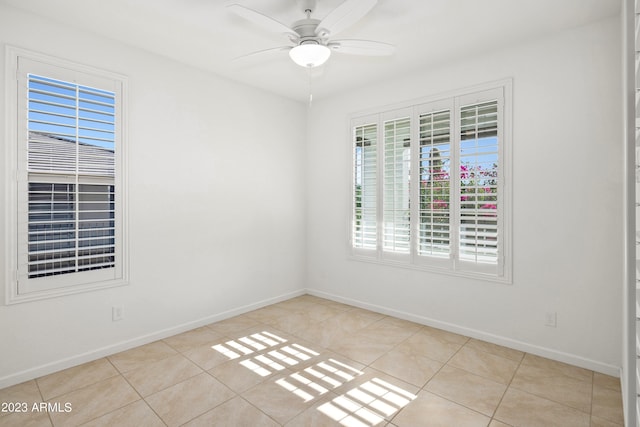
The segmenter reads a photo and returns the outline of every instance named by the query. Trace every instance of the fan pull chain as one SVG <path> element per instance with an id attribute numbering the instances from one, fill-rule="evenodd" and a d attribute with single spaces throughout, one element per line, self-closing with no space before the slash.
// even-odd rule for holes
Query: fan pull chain
<path id="1" fill-rule="evenodd" d="M 313 98 L 312 89 L 312 67 L 308 67 L 308 75 L 309 95 L 309 107 L 313 106 L 312 105 Z"/>

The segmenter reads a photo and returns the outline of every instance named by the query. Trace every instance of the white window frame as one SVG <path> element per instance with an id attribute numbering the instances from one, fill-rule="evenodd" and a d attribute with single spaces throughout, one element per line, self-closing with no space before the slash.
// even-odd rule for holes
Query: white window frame
<path id="1" fill-rule="evenodd" d="M 415 269 L 508 284 L 512 283 L 512 162 L 511 154 L 512 138 L 512 78 L 498 81 L 380 108 L 375 108 L 353 114 L 349 118 L 349 141 L 350 175 L 348 244 L 350 259 Z M 383 220 L 382 216 L 384 177 L 384 124 L 386 120 L 411 114 L 411 172 L 413 176 L 420 167 L 419 121 L 422 113 L 450 108 L 451 115 L 452 157 L 451 170 L 459 171 L 459 145 L 460 107 L 491 99 L 498 99 L 498 162 L 498 252 L 497 264 L 487 265 L 459 260 L 458 237 L 452 238 L 451 245 L 452 255 L 448 258 L 429 257 L 417 254 L 418 230 L 417 221 L 411 221 L 410 254 L 388 253 L 383 250 Z M 356 190 L 355 154 L 353 135 L 356 128 L 365 125 L 377 125 L 377 220 L 377 244 L 375 249 L 355 247 L 354 236 L 355 219 L 354 214 Z M 411 218 L 418 218 L 420 187 L 414 182 L 411 186 Z M 459 209 L 451 212 L 451 236 L 459 232 Z M 451 198 L 460 198 L 460 187 L 458 179 L 451 179 Z"/>
<path id="2" fill-rule="evenodd" d="M 6 171 L 5 234 L 7 238 L 5 244 L 5 304 L 12 304 L 39 300 L 129 284 L 128 242 L 127 186 L 126 119 L 127 78 L 122 75 L 12 46 L 6 46 L 5 55 L 5 112 L 5 161 Z M 25 85 L 28 73 L 86 86 L 113 91 L 116 95 L 115 144 L 115 235 L 116 240 L 115 255 L 115 267 L 107 269 L 110 274 L 97 270 L 28 279 L 24 274 L 20 277 L 21 256 L 25 256 L 26 241 L 20 238 L 20 215 L 27 215 L 21 209 L 26 203 L 25 183 L 27 179 L 26 148 L 26 119 L 25 100 L 19 95 L 26 90 L 20 90 L 20 85 Z M 104 183 L 103 179 L 95 179 L 96 183 Z"/>

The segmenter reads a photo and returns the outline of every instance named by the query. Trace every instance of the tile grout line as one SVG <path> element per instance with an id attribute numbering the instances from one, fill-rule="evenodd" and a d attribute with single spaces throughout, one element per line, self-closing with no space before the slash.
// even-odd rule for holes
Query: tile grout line
<path id="1" fill-rule="evenodd" d="M 183 426 L 188 423 L 219 407 L 224 404 L 239 396 L 239 394 L 223 383 L 210 373 L 204 369 L 203 373 L 205 373 L 228 389 L 233 393 L 233 396 L 219 403 L 213 407 L 209 408 L 203 412 L 196 415 L 192 418 L 178 425 Z M 193 376 L 183 381 L 183 382 L 193 378 Z"/>
<path id="2" fill-rule="evenodd" d="M 141 400 L 157 417 L 164 425 L 168 427 L 168 425 L 164 420 L 146 400 L 136 388 L 129 381 L 124 375 L 121 371 L 120 374 L 122 377 L 136 393 L 140 396 Z M 110 362 L 113 364 L 111 361 Z"/>
<path id="3" fill-rule="evenodd" d="M 394 350 L 402 344 L 404 343 L 417 334 L 425 327 L 421 325 L 416 331 L 403 340 L 398 343 L 393 345 L 390 349 L 382 354 L 367 365 L 365 366 L 374 369 L 371 365 L 386 355 L 390 352 Z M 405 382 L 407 381 L 402 381 Z"/>
<path id="4" fill-rule="evenodd" d="M 262 414 L 269 418 L 269 419 L 282 426 L 284 426 L 285 425 L 278 422 L 268 414 L 266 413 L 246 399 L 240 394 L 238 392 L 237 397 L 241 399 L 252 407 L 254 408 Z"/>
<path id="5" fill-rule="evenodd" d="M 590 410 L 586 411 L 577 407 L 557 400 L 546 395 L 515 387 L 514 390 L 532 395 L 538 398 L 546 400 L 581 413 L 586 414 L 590 417 L 592 416 L 591 411 L 592 409 L 593 399 L 594 379 L 595 371 L 584 368 L 580 368 L 589 372 L 590 380 L 583 380 L 560 371 L 556 376 L 584 383 L 590 382 L 591 386 L 589 409 Z M 525 353 L 525 358 L 527 354 L 533 357 L 541 357 L 530 353 Z M 555 361 L 551 361 L 563 364 L 563 362 Z M 576 367 L 577 366 L 565 364 L 572 367 Z M 536 368 L 535 366 L 531 365 L 532 367 Z"/>
<path id="6" fill-rule="evenodd" d="M 377 369 L 372 366 L 375 362 L 408 340 L 415 335 L 425 327 L 421 324 L 420 327 L 413 333 L 403 340 L 398 343 L 393 345 L 391 348 L 375 359 L 368 364 L 364 364 L 363 371 L 368 368 L 381 372 L 404 383 L 408 383 L 407 382 L 393 375 L 384 372 Z M 383 317 L 364 326 L 353 332 L 358 332 L 381 321 L 386 318 L 393 318 L 390 316 L 384 315 Z M 393 416 L 388 419 L 384 416 L 382 416 L 383 420 L 387 421 L 388 423 L 392 423 L 392 420 L 405 408 L 400 408 Z M 349 360 L 353 360 L 347 355 L 343 354 L 336 351 L 336 353 L 345 358 Z M 348 384 L 346 383 L 339 385 L 338 389 L 339 389 Z M 355 361 L 360 364 L 363 363 Z"/>
<path id="7" fill-rule="evenodd" d="M 45 402 L 42 391 L 40 387 L 40 385 L 37 380 L 39 378 L 36 378 L 33 380 L 39 393 L 41 402 Z M 51 416 L 51 412 L 50 414 L 47 410 L 47 416 L 52 427 L 55 427 L 55 425 Z"/>
<path id="8" fill-rule="evenodd" d="M 369 368 L 381 372 L 404 383 L 415 385 L 400 378 L 395 375 L 381 371 L 372 366 L 375 362 L 383 357 L 395 349 L 403 343 L 407 341 L 412 337 L 418 334 L 422 330 L 426 329 L 426 325 L 418 325 L 420 326 L 414 333 L 410 335 L 402 341 L 395 345 L 390 349 L 374 360 L 367 365 L 362 369 Z M 416 393 L 416 399 L 418 394 L 423 390 L 427 392 L 424 388 L 442 369 L 453 356 L 468 342 L 468 337 L 464 344 L 462 344 L 458 350 L 452 354 L 447 361 L 443 363 L 441 367 L 426 381 L 424 385 L 420 386 L 415 386 L 419 389 Z M 388 421 L 390 423 L 401 413 L 403 409 L 407 407 L 408 405 L 404 407 L 399 409 Z M 436 362 L 441 363 L 441 361 L 429 358 L 430 359 Z M 344 355 L 342 356 L 351 359 Z M 390 315 L 385 317 L 391 317 Z"/>
<path id="9" fill-rule="evenodd" d="M 51 396 L 50 398 L 46 400 L 43 397 L 43 402 L 48 402 L 54 399 L 58 400 L 62 397 L 94 386 L 102 382 L 111 380 L 121 375 L 119 371 L 115 367 L 107 357 L 103 357 L 87 363 L 93 363 L 104 359 L 115 369 L 115 374 L 90 383 L 86 384 L 63 393 Z M 51 412 L 47 411 L 52 424 L 55 427 L 56 425 L 53 420 L 51 416 Z M 100 417 L 95 417 L 90 419 L 83 422 L 84 424 Z M 38 383 L 38 388 L 40 392 L 42 397 L 43 396 Z M 68 369 L 72 369 L 83 365 L 79 365 Z M 57 374 L 55 372 L 49 375 Z M 36 378 L 36 385 L 38 378 Z M 63 370 L 58 372 L 65 371 Z M 113 411 L 109 411 L 109 413 Z"/>
<path id="10" fill-rule="evenodd" d="M 496 381 L 458 367 L 448 365 L 449 361 L 470 342 L 471 338 L 467 336 L 467 340 L 453 353 L 422 387 L 419 392 L 423 391 L 434 395 L 447 401 L 483 416 L 489 418 L 489 425 L 494 420 L 493 416 L 500 402 L 498 403 L 490 416 L 475 409 L 453 400 L 436 392 L 432 391 L 426 389 L 427 385 L 439 374 L 446 365 L 452 368 L 461 370 L 468 373 L 482 378 L 491 381 L 498 383 Z M 509 387 L 507 386 L 503 395 L 503 397 Z M 482 350 L 478 350 L 489 354 L 493 354 Z M 394 419 L 401 411 L 392 418 Z"/>
<path id="11" fill-rule="evenodd" d="M 491 421 L 495 420 L 502 423 L 506 424 L 506 422 L 495 418 L 495 416 L 503 401 L 506 394 L 510 389 L 514 379 L 522 365 L 523 362 L 527 354 L 528 353 L 524 352 L 518 363 L 518 365 L 510 379 L 508 383 L 491 416 Z"/>
<path id="12" fill-rule="evenodd" d="M 139 400 L 132 402 L 120 407 L 114 409 L 104 414 L 95 417 L 85 421 L 81 425 L 81 426 L 102 417 L 123 409 L 130 405 L 134 404 L 139 401 L 144 402 L 155 414 L 155 411 L 148 404 L 144 399 L 144 398 L 132 384 L 128 380 L 122 373 L 113 363 L 108 357 L 104 357 L 111 365 L 115 369 L 118 374 L 132 389 L 140 398 Z M 158 416 L 159 419 L 166 425 L 162 419 Z"/>

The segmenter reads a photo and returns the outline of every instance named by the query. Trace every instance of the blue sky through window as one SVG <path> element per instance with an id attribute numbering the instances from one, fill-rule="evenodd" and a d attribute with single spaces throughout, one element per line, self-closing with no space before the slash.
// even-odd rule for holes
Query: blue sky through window
<path id="1" fill-rule="evenodd" d="M 115 147 L 115 94 L 108 91 L 31 74 L 29 74 L 29 102 L 28 107 L 29 131 L 44 133 L 59 138 L 114 151 Z"/>

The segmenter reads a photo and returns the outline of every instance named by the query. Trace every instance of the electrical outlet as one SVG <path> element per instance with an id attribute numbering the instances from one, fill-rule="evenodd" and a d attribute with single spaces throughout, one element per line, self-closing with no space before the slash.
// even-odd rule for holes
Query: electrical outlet
<path id="1" fill-rule="evenodd" d="M 545 315 L 545 326 L 552 327 L 557 327 L 557 312 L 547 312 Z"/>
<path id="2" fill-rule="evenodd" d="M 118 321 L 124 319 L 124 307 L 121 305 L 117 306 L 113 306 L 112 309 L 112 321 Z"/>

